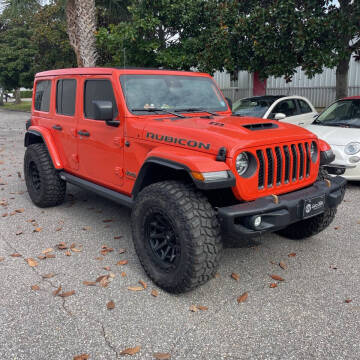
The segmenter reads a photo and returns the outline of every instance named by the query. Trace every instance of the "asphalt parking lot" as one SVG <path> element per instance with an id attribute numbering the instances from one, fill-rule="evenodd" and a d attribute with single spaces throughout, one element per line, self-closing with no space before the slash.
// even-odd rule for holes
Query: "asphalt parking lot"
<path id="1" fill-rule="evenodd" d="M 129 211 L 109 201 L 75 187 L 68 186 L 67 202 L 57 208 L 40 209 L 31 204 L 23 179 L 22 161 L 24 152 L 23 139 L 25 123 L 30 114 L 0 111 L 0 359 L 73 359 L 76 355 L 86 354 L 92 359 L 119 359 L 123 349 L 141 347 L 135 355 L 124 355 L 132 359 L 154 359 L 154 353 L 164 353 L 162 358 L 187 359 L 360 359 L 360 184 L 349 184 L 344 203 L 340 206 L 334 223 L 324 232 L 305 241 L 291 241 L 272 234 L 250 243 L 239 243 L 238 247 L 225 249 L 222 262 L 216 278 L 194 291 L 181 295 L 170 295 L 158 288 L 147 278 L 138 261 L 132 244 Z M 245 292 L 249 294 L 246 302 L 238 303 L 236 299 Z M 189 311 L 192 305 L 207 307 L 207 310 Z M 106 274 L 109 284 L 95 280 Z M 270 275 L 280 275 L 285 281 L 274 281 Z M 96 282 L 95 286 L 84 285 L 83 281 Z M 106 308 L 110 300 L 116 306 L 112 309 Z M 60 250 L 57 245 L 62 242 L 67 249 Z M 127 260 L 128 264 L 116 265 L 120 260 Z M 232 272 L 239 275 L 238 281 L 231 277 Z M 140 291 L 131 291 L 127 287 L 136 287 Z M 286 265 L 284 270 L 279 265 L 280 261 Z M 146 283 L 146 288 L 139 283 L 140 279 Z M 277 287 L 271 288 L 270 283 L 276 283 Z M 53 293 L 61 286 L 56 297 Z"/>

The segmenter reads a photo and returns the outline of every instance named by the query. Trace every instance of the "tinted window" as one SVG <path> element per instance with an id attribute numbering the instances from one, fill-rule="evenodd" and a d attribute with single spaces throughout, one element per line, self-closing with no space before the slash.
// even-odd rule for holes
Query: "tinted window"
<path id="1" fill-rule="evenodd" d="M 273 110 L 271 115 L 274 116 L 278 113 L 282 113 L 289 117 L 296 115 L 297 115 L 297 109 L 296 104 L 294 100 L 284 100 L 277 104 Z"/>
<path id="2" fill-rule="evenodd" d="M 76 80 L 72 79 L 65 79 L 57 81 L 56 104 L 56 113 L 60 114 L 72 116 L 75 112 L 76 96 Z"/>
<path id="3" fill-rule="evenodd" d="M 261 98 L 245 98 L 247 99 L 243 99 L 236 101 L 232 108 L 232 109 L 235 114 L 239 115 L 244 116 L 263 117 L 269 108 L 273 101 L 269 99 Z"/>
<path id="4" fill-rule="evenodd" d="M 304 101 L 302 100 L 298 100 L 298 102 L 300 106 L 300 112 L 303 114 L 312 112 L 312 110 L 310 106 Z"/>
<path id="5" fill-rule="evenodd" d="M 108 80 L 88 80 L 85 82 L 84 97 L 84 112 L 86 118 L 95 119 L 94 113 L 93 102 L 95 100 L 104 100 L 111 101 L 113 105 L 113 117 L 116 117 L 118 113 L 117 107 L 111 82 Z"/>
<path id="6" fill-rule="evenodd" d="M 49 80 L 41 80 L 43 81 L 38 81 L 36 84 L 36 89 L 35 98 L 34 109 L 40 111 L 49 112 L 50 101 L 51 85 L 51 81 Z"/>

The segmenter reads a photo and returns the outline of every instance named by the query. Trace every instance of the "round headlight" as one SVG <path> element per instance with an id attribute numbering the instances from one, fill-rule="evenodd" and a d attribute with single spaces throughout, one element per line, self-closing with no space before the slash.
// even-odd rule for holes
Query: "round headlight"
<path id="1" fill-rule="evenodd" d="M 345 154 L 349 155 L 353 155 L 359 152 L 360 150 L 360 143 L 354 142 L 352 142 L 346 145 L 344 150 Z"/>
<path id="2" fill-rule="evenodd" d="M 317 158 L 318 150 L 316 142 L 313 141 L 311 144 L 310 152 L 312 161 L 315 162 L 316 162 Z"/>
<path id="3" fill-rule="evenodd" d="M 249 166 L 249 158 L 246 152 L 243 152 L 239 154 L 236 159 L 236 169 L 238 173 L 240 176 L 244 174 L 247 170 Z"/>

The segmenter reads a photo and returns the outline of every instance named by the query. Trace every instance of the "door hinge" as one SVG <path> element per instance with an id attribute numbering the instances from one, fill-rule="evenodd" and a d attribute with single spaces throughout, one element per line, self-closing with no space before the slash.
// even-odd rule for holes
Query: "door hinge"
<path id="1" fill-rule="evenodd" d="M 123 147 L 124 145 L 124 139 L 120 137 L 115 137 L 113 140 L 114 144 L 120 147 Z"/>
<path id="2" fill-rule="evenodd" d="M 123 177 L 124 176 L 124 172 L 123 168 L 119 167 L 115 167 L 115 174 L 119 176 L 119 177 Z"/>

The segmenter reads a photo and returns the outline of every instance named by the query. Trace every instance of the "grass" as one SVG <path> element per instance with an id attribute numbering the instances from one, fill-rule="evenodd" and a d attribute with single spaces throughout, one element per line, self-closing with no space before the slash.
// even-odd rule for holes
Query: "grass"
<path id="1" fill-rule="evenodd" d="M 4 103 L 4 106 L 0 106 L 0 109 L 2 109 L 14 111 L 30 112 L 31 110 L 31 101 L 23 101 L 19 104 L 9 103 Z"/>

